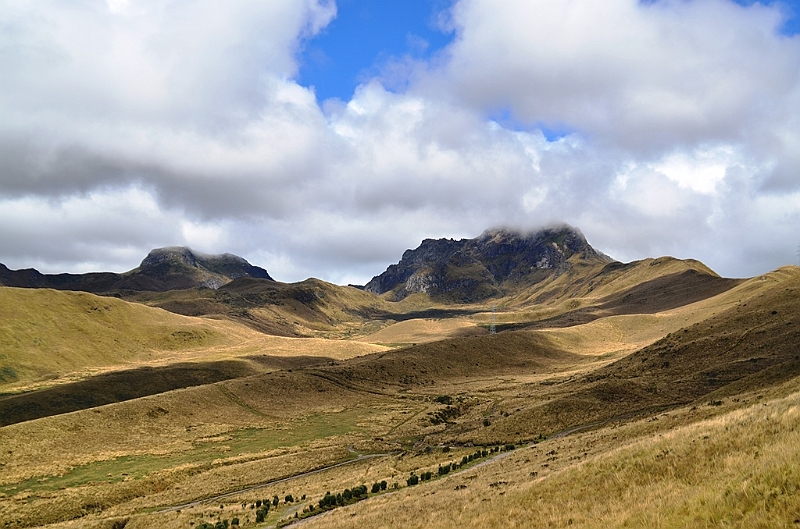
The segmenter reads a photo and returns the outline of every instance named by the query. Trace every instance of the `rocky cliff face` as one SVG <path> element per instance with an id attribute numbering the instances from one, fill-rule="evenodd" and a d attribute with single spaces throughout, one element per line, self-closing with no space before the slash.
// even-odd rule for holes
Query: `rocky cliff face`
<path id="1" fill-rule="evenodd" d="M 421 292 L 437 297 L 443 297 L 456 301 L 475 301 L 502 294 L 505 288 L 518 283 L 534 283 L 548 277 L 560 275 L 571 266 L 570 260 L 574 257 L 596 262 L 612 262 L 610 258 L 593 249 L 579 230 L 568 226 L 560 226 L 529 233 L 500 229 L 487 231 L 475 239 L 425 239 L 417 249 L 405 251 L 399 263 L 389 266 L 385 272 L 373 278 L 363 289 L 376 294 L 392 293 L 391 299 L 399 300 L 411 294 Z"/>

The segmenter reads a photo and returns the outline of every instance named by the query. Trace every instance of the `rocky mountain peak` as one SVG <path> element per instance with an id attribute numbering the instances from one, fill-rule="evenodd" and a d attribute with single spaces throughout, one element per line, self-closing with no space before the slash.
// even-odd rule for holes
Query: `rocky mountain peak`
<path id="1" fill-rule="evenodd" d="M 218 288 L 240 277 L 247 277 L 272 280 L 265 269 L 252 265 L 243 258 L 232 254 L 208 255 L 193 251 L 185 247 L 166 247 L 152 250 L 142 261 L 139 267 L 122 274 L 107 272 L 80 274 L 42 274 L 33 269 L 13 271 L 0 264 L 0 285 L 34 288 L 51 288 L 63 290 L 75 290 L 96 293 L 106 293 L 124 291 L 166 291 L 199 287 Z"/>
<path id="2" fill-rule="evenodd" d="M 197 258 L 190 248 L 184 247 L 165 247 L 151 250 L 141 263 L 140 268 L 147 268 L 155 266 L 165 262 L 176 264 L 183 264 L 192 267 L 197 267 Z"/>
<path id="3" fill-rule="evenodd" d="M 573 257 L 596 262 L 611 262 L 610 258 L 593 249 L 579 230 L 566 224 L 530 232 L 501 228 L 488 230 L 474 239 L 425 239 L 417 249 L 405 251 L 401 261 L 370 281 L 364 289 L 377 294 L 393 292 L 393 298 L 399 300 L 412 293 L 423 292 L 433 296 L 445 297 L 462 301 L 474 301 L 502 294 L 505 287 L 522 282 L 536 282 L 548 277 L 561 274 L 571 266 L 570 261 Z"/>
<path id="4" fill-rule="evenodd" d="M 166 247 L 152 250 L 141 263 L 139 270 L 143 274 L 161 279 L 171 276 L 187 276 L 187 272 L 193 281 L 202 286 L 217 288 L 239 277 L 250 277 L 264 279 L 272 279 L 265 269 L 252 265 L 243 258 L 229 253 L 217 255 L 211 255 L 195 252 L 186 247 Z"/>

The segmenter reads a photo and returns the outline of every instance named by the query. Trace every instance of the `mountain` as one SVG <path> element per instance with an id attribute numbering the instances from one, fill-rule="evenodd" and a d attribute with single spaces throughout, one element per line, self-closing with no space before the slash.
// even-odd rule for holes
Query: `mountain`
<path id="1" fill-rule="evenodd" d="M 565 225 L 527 233 L 504 229 L 488 230 L 475 239 L 425 239 L 417 249 L 404 251 L 401 261 L 366 283 L 364 290 L 380 295 L 389 293 L 389 299 L 400 300 L 413 293 L 425 293 L 433 297 L 454 301 L 471 302 L 502 295 L 515 287 L 534 284 L 548 278 L 555 278 L 572 268 L 575 262 L 598 264 L 612 263 L 612 259 L 592 248 L 578 229 Z"/>
<path id="2" fill-rule="evenodd" d="M 105 272 L 81 274 L 43 274 L 34 269 L 11 270 L 0 263 L 0 286 L 8 286 L 28 288 L 46 288 L 103 293 L 117 292 L 126 290 L 159 292 L 199 287 L 203 287 L 215 289 L 237 278 L 244 277 L 273 280 L 265 269 L 252 265 L 243 258 L 231 254 L 209 255 L 196 252 L 184 247 L 166 247 L 152 250 L 136 269 L 120 274 Z"/>

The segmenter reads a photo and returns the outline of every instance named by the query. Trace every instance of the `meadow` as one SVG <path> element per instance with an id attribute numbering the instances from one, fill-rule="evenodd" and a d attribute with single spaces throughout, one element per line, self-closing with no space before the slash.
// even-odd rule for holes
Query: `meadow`
<path id="1" fill-rule="evenodd" d="M 488 304 L 443 305 L 414 296 L 397 305 L 347 289 L 324 297 L 325 306 L 284 304 L 264 307 L 261 318 L 290 322 L 295 337 L 269 335 L 224 314 L 200 317 L 175 314 L 157 306 L 179 296 L 131 302 L 79 293 L 0 288 L 0 345 L 5 375 L 0 402 L 39 402 L 44 414 L 0 427 L 0 522 L 4 527 L 181 528 L 226 526 L 273 527 L 291 524 L 308 527 L 680 527 L 685 526 L 792 527 L 800 522 L 800 319 L 800 269 L 791 266 L 745 281 L 720 282 L 695 262 L 651 260 L 622 269 L 594 284 L 567 277 Z M 228 373 L 217 381 L 188 383 L 163 391 L 152 381 L 180 364 Z M 89 384 L 112 401 L 58 413 L 54 390 L 76 395 Z M 121 379 L 152 387 L 141 396 L 117 398 Z M 325 497 L 351 496 L 328 509 Z M 686 294 L 687 281 L 691 282 L 705 294 Z M 498 334 L 489 333 L 493 305 Z M 218 362 L 233 362 L 226 372 Z"/>

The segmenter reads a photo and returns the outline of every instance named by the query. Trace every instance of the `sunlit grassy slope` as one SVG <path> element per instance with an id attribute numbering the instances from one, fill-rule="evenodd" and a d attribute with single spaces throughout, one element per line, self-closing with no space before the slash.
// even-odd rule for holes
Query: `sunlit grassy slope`
<path id="1" fill-rule="evenodd" d="M 215 325 L 111 298 L 103 298 L 86 293 L 10 288 L 0 288 L 0 350 L 4 383 L 66 373 L 77 370 L 152 359 L 154 353 L 209 347 L 231 343 L 233 337 Z"/>
<path id="2" fill-rule="evenodd" d="M 254 314 L 259 310 L 276 311 L 261 321 L 275 321 L 339 339 L 303 339 L 268 336 L 230 321 L 183 317 L 110 299 L 110 309 L 95 315 L 91 304 L 108 298 L 44 298 L 37 311 L 19 318 L 11 336 L 25 336 L 20 321 L 27 321 L 77 342 L 98 332 L 97 352 L 79 360 L 77 367 L 118 365 L 119 358 L 105 356 L 103 329 L 142 325 L 145 330 L 114 331 L 117 339 L 136 337 L 150 349 L 130 346 L 127 366 L 152 363 L 237 358 L 264 369 L 238 378 L 0 427 L 0 520 L 14 527 L 179 528 L 236 517 L 254 527 L 253 502 L 276 495 L 282 500 L 262 528 L 294 516 L 330 492 L 382 480 L 399 488 L 309 520 L 306 527 L 529 527 L 562 526 L 705 526 L 789 527 L 798 519 L 800 372 L 800 269 L 790 266 L 748 281 L 726 282 L 697 263 L 664 259 L 613 267 L 551 289 L 497 302 L 498 335 L 487 334 L 491 305 L 441 306 L 418 295 L 394 305 L 354 289 L 313 284 L 268 293 L 259 283 L 241 284 L 225 305 Z M 406 477 L 462 458 L 482 444 L 513 443 L 519 448 L 500 458 L 409 488 Z M 178 346 L 157 340 L 159 324 L 167 330 L 208 329 L 207 343 Z M 315 355 L 323 362 L 273 366 L 271 356 Z M 72 327 L 57 320 L 60 310 L 81 315 Z M 350 459 L 352 464 L 308 475 L 302 473 Z M 284 502 L 286 493 L 306 500 Z"/>
<path id="3" fill-rule="evenodd" d="M 233 322 L 186 317 L 163 310 L 112 298 L 77 292 L 0 287 L 0 389 L 22 388 L 34 382 L 52 384 L 71 374 L 81 378 L 87 374 L 112 368 L 117 369 L 142 365 L 163 365 L 183 361 L 217 360 L 226 358 L 264 354 L 283 356 L 315 355 L 341 359 L 382 349 L 377 346 L 359 343 L 287 339 L 265 335 Z"/>
<path id="4" fill-rule="evenodd" d="M 342 509 L 308 522 L 307 528 L 397 527 L 428 528 L 629 527 L 795 527 L 800 516 L 800 387 L 796 381 L 780 389 L 789 395 L 767 398 L 750 393 L 737 402 L 716 407 L 684 408 L 637 422 L 546 441 L 530 448 L 521 449 L 495 463 Z"/>

